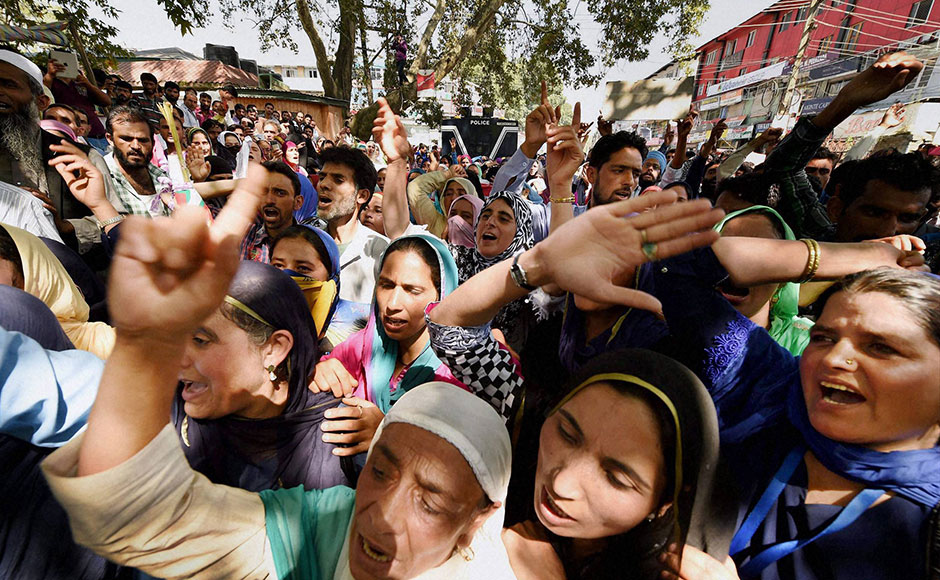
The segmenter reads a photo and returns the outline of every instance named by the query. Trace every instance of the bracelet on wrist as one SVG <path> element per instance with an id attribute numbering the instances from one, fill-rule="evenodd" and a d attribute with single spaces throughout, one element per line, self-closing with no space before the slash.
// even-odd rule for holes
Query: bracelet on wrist
<path id="1" fill-rule="evenodd" d="M 820 248 L 818 242 L 812 239 L 800 239 L 807 246 L 808 254 L 807 263 L 801 276 L 797 283 L 802 284 L 812 280 L 817 272 L 820 264 Z"/>
<path id="2" fill-rule="evenodd" d="M 571 195 L 566 197 L 550 197 L 549 200 L 552 203 L 573 203 L 577 200 L 574 195 Z"/>
<path id="3" fill-rule="evenodd" d="M 125 217 L 123 214 L 119 214 L 111 218 L 109 218 L 104 221 L 98 221 L 97 225 L 99 229 L 103 229 L 108 226 L 120 223 L 120 222 L 124 221 Z"/>

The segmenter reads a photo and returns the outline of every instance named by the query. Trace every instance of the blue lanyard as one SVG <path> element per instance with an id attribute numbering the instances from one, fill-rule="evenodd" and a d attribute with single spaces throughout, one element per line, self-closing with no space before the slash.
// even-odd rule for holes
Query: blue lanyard
<path id="1" fill-rule="evenodd" d="M 742 577 L 755 577 L 767 566 L 825 535 L 842 530 L 853 522 L 882 495 L 884 491 L 877 489 L 864 489 L 851 500 L 828 525 L 811 537 L 781 542 L 767 548 L 753 557 L 739 570 Z M 732 540 L 729 551 L 732 556 L 737 554 L 746 548 L 757 530 L 775 504 L 801 461 L 806 449 L 800 446 L 790 452 L 753 509 L 749 514 Z"/>

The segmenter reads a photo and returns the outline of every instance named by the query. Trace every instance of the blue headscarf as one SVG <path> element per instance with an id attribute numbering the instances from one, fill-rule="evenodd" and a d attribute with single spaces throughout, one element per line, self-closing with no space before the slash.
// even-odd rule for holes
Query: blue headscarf
<path id="1" fill-rule="evenodd" d="M 839 475 L 864 484 L 868 487 L 894 493 L 926 507 L 931 507 L 940 503 L 940 447 L 935 446 L 928 449 L 904 451 L 882 452 L 858 445 L 837 442 L 822 435 L 811 425 L 800 385 L 796 381 L 791 385 L 787 398 L 787 414 L 790 421 L 799 431 L 816 458 L 829 470 Z"/>
<path id="2" fill-rule="evenodd" d="M 300 182 L 301 189 L 300 193 L 303 197 L 303 202 L 301 208 L 293 212 L 295 220 L 300 223 L 317 215 L 318 199 L 318 194 L 308 176 L 304 175 L 299 172 L 295 172 Z"/>
<path id="3" fill-rule="evenodd" d="M 372 313 L 365 332 L 371 332 L 371 342 L 369 361 L 363 361 L 366 371 L 368 388 L 372 391 L 368 396 L 386 414 L 391 407 L 392 403 L 402 396 L 407 390 L 435 379 L 437 369 L 443 365 L 428 344 L 411 366 L 395 392 L 391 393 L 389 386 L 393 376 L 398 356 L 398 342 L 388 337 L 381 322 L 381 314 L 378 310 L 377 300 L 373 300 Z M 441 300 L 455 290 L 459 282 L 456 264 L 446 244 L 434 236 L 420 234 L 399 238 L 388 247 L 380 260 L 376 262 L 376 279 L 378 279 L 386 257 L 390 250 L 394 250 L 397 242 L 407 239 L 419 239 L 428 244 L 438 257 L 441 276 L 439 292 Z"/>

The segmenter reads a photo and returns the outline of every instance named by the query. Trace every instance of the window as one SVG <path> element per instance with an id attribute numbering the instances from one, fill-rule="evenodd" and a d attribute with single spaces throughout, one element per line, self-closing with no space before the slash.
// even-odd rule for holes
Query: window
<path id="1" fill-rule="evenodd" d="M 297 73 L 296 69 L 292 68 L 285 68 L 284 72 L 284 76 L 290 78 L 296 77 Z"/>
<path id="2" fill-rule="evenodd" d="M 908 28 L 921 25 L 928 17 L 932 8 L 933 0 L 920 0 L 912 5 L 908 21 L 906 25 Z"/>
<path id="3" fill-rule="evenodd" d="M 747 73 L 747 69 L 746 67 L 739 70 L 738 76 L 742 76 L 746 74 Z"/>
<path id="4" fill-rule="evenodd" d="M 748 34 L 745 48 L 751 47 L 754 43 L 756 35 L 756 30 L 751 30 Z"/>
<path id="5" fill-rule="evenodd" d="M 735 39 L 730 41 L 727 45 L 727 47 L 725 53 L 727 55 L 732 55 L 736 53 L 737 41 L 737 39 Z"/>
<path id="6" fill-rule="evenodd" d="M 782 18 L 779 27 L 779 32 L 786 30 L 790 25 L 792 19 L 793 13 L 788 11 Z"/>
<path id="7" fill-rule="evenodd" d="M 306 70 L 305 68 L 306 77 L 309 78 L 317 78 L 318 74 L 318 73 L 317 69 L 307 68 Z"/>
<path id="8" fill-rule="evenodd" d="M 859 39 L 863 23 L 860 22 L 850 27 L 846 32 L 845 38 L 841 45 L 842 50 L 852 50 Z"/>
<path id="9" fill-rule="evenodd" d="M 804 6 L 804 7 L 799 9 L 796 16 L 796 21 L 798 22 L 803 21 L 807 18 L 808 7 Z"/>
<path id="10" fill-rule="evenodd" d="M 704 65 L 709 65 L 714 64 L 717 58 L 717 56 L 718 50 L 715 50 L 708 53 L 707 53 Z"/>
<path id="11" fill-rule="evenodd" d="M 824 54 L 829 52 L 832 44 L 833 39 L 833 35 L 829 35 L 821 39 L 818 47 L 817 54 Z"/>

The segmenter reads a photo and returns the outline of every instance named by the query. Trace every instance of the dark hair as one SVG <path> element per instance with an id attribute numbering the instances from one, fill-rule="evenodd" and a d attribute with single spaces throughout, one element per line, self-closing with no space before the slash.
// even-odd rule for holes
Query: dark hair
<path id="1" fill-rule="evenodd" d="M 122 79 L 117 79 L 114 84 L 115 88 L 122 88 L 126 89 L 130 91 L 134 89 L 133 88 L 132 85 L 128 82 Z"/>
<path id="2" fill-rule="evenodd" d="M 904 306 L 933 340 L 936 345 L 940 347 L 940 277 L 933 274 L 886 267 L 858 272 L 839 279 L 821 296 L 819 301 L 823 308 L 829 299 L 837 292 L 845 292 L 859 294 L 870 292 L 880 292 L 894 297 L 900 300 Z"/>
<path id="3" fill-rule="evenodd" d="M 13 282 L 16 286 L 18 281 L 21 286 L 24 282 L 24 274 L 21 256 L 14 241 L 7 230 L 0 225 L 0 260 L 10 261 L 13 266 L 14 272 Z"/>
<path id="4" fill-rule="evenodd" d="M 755 205 L 764 205 L 775 208 L 778 200 L 774 192 L 776 186 L 763 173 L 751 172 L 735 177 L 729 177 L 720 181 L 715 190 L 717 195 L 726 192 L 734 194 L 746 202 Z"/>
<path id="5" fill-rule="evenodd" d="M 233 108 L 233 110 L 245 109 L 245 107 L 244 105 L 240 103 L 236 103 Z"/>
<path id="6" fill-rule="evenodd" d="M 645 140 L 636 133 L 632 132 L 622 131 L 601 137 L 594 145 L 588 157 L 588 162 L 590 166 L 599 169 L 617 152 L 626 148 L 631 148 L 635 149 L 640 153 L 641 159 L 645 159 L 648 154 L 648 150 Z"/>
<path id="7" fill-rule="evenodd" d="M 811 159 L 811 160 L 820 159 L 826 159 L 830 161 L 834 167 L 838 161 L 839 155 L 836 153 L 828 149 L 827 147 L 821 146 L 816 151 Z"/>
<path id="8" fill-rule="evenodd" d="M 441 278 L 440 259 L 437 253 L 428 242 L 416 237 L 403 237 L 394 241 L 388 246 L 383 257 L 383 265 L 390 255 L 396 252 L 411 252 L 418 255 L 429 268 L 431 277 L 438 299 L 440 298 Z"/>
<path id="9" fill-rule="evenodd" d="M 139 77 L 140 81 L 142 82 L 146 80 L 156 83 L 158 82 L 156 76 L 151 73 L 147 72 L 143 72 Z"/>
<path id="10" fill-rule="evenodd" d="M 290 179 L 295 197 L 301 193 L 301 184 L 298 175 L 283 161 L 278 160 L 276 161 L 266 161 L 262 163 L 262 166 L 269 171 L 281 174 L 289 178 Z"/>
<path id="11" fill-rule="evenodd" d="M 210 118 L 205 120 L 199 127 L 208 132 L 208 131 L 216 127 L 220 129 L 220 130 L 224 130 L 224 125 L 218 121 Z"/>
<path id="12" fill-rule="evenodd" d="M 334 163 L 343 165 L 353 170 L 353 179 L 357 190 L 367 189 L 370 193 L 370 197 L 375 188 L 377 179 L 377 172 L 373 163 L 365 153 L 358 149 L 345 146 L 330 147 L 320 153 L 321 166 L 327 163 Z"/>
<path id="13" fill-rule="evenodd" d="M 246 106 L 246 110 L 250 111 L 252 110 L 256 111 L 258 110 L 256 105 L 254 104 L 249 104 Z"/>
<path id="14" fill-rule="evenodd" d="M 198 90 L 197 92 L 195 88 L 189 87 L 185 89 L 184 94 L 187 94 L 192 93 L 198 97 Z"/>
<path id="15" fill-rule="evenodd" d="M 274 104 L 270 102 L 265 102 L 264 106 L 265 108 L 269 105 L 271 105 L 272 108 L 274 108 Z"/>
<path id="16" fill-rule="evenodd" d="M 848 206 L 862 195 L 870 181 L 879 180 L 905 192 L 917 192 L 925 189 L 930 190 L 931 195 L 935 195 L 940 189 L 940 178 L 937 170 L 921 155 L 915 152 L 907 154 L 894 153 L 879 157 L 873 157 L 859 161 L 845 177 L 838 195 L 844 206 Z"/>
<path id="17" fill-rule="evenodd" d="M 203 92 L 199 94 L 200 99 L 201 98 L 204 96 L 211 99 L 211 95 L 205 92 Z"/>
<path id="18" fill-rule="evenodd" d="M 152 137 L 154 128 L 147 117 L 143 114 L 139 108 L 126 105 L 122 105 L 112 109 L 107 118 L 106 123 L 106 130 L 108 134 L 113 134 L 114 125 L 122 123 L 126 124 L 139 123 L 146 124 Z"/>
<path id="19" fill-rule="evenodd" d="M 227 92 L 233 97 L 238 97 L 238 95 L 237 91 L 234 86 L 230 84 L 225 84 L 227 85 L 222 86 L 220 90 Z"/>
<path id="20" fill-rule="evenodd" d="M 291 225 L 278 236 L 271 247 L 271 254 L 281 240 L 288 239 L 301 238 L 311 245 L 315 250 L 328 272 L 332 273 L 335 267 L 331 262 L 328 250 L 320 237 L 308 227 L 301 225 Z"/>
<path id="21" fill-rule="evenodd" d="M 172 81 L 166 81 L 164 84 L 164 90 L 166 90 L 172 88 L 177 89 L 175 90 L 180 90 L 180 87 L 176 82 Z"/>
<path id="22" fill-rule="evenodd" d="M 74 107 L 64 103 L 54 103 L 49 105 L 43 113 L 43 115 L 50 110 L 56 108 L 62 109 L 70 112 L 74 115 L 79 111 Z"/>

